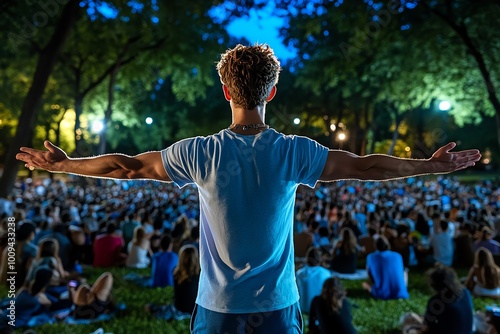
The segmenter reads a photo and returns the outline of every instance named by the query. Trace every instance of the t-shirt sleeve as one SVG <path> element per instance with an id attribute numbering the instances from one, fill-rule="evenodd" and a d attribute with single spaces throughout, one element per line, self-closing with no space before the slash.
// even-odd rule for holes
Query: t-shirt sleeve
<path id="1" fill-rule="evenodd" d="M 296 177 L 297 182 L 308 186 L 312 188 L 315 186 L 324 168 L 328 154 L 329 149 L 328 148 L 309 138 L 300 136 L 294 136 L 292 140 L 294 144 L 294 151 L 292 164 Z"/>
<path id="2" fill-rule="evenodd" d="M 161 151 L 162 161 L 167 173 L 174 183 L 178 185 L 181 188 L 188 184 L 195 182 L 197 173 L 199 173 L 198 168 L 198 154 L 200 153 L 198 149 L 201 141 L 201 137 L 195 137 L 182 140 L 177 142 L 165 149 Z"/>

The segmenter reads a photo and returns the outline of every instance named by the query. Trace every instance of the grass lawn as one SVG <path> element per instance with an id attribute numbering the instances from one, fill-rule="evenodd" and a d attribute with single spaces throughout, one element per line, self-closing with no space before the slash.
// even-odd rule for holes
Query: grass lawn
<path id="1" fill-rule="evenodd" d="M 88 325 L 66 325 L 62 324 L 46 325 L 34 328 L 37 333 L 42 334 L 69 334 L 90 333 L 101 327 L 107 332 L 118 334 L 132 333 L 136 334 L 143 333 L 154 334 L 158 333 L 177 334 L 189 333 L 189 321 L 171 322 L 155 319 L 144 312 L 144 304 L 149 303 L 165 304 L 171 302 L 173 298 L 173 288 L 141 288 L 120 278 L 125 274 L 129 273 L 132 269 L 114 268 L 110 270 L 115 278 L 113 294 L 117 302 L 127 304 L 127 309 L 123 311 L 114 319 L 107 322 L 95 323 Z M 360 334 L 393 333 L 399 333 L 398 326 L 399 317 L 406 313 L 412 311 L 422 314 L 425 310 L 426 304 L 431 292 L 430 288 L 426 282 L 424 272 L 413 270 L 409 274 L 409 286 L 410 298 L 406 300 L 382 301 L 371 299 L 361 287 L 361 281 L 343 281 L 353 307 L 354 324 Z M 476 310 L 484 310 L 486 305 L 494 304 L 496 300 L 474 298 L 474 305 Z M 85 274 L 89 282 L 93 282 L 104 270 L 91 268 L 86 268 Z M 140 274 L 148 274 L 150 270 L 134 270 Z M 3 297 L 8 293 L 3 285 L 0 292 Z M 461 270 L 458 275 L 463 276 L 468 272 Z M 308 316 L 304 314 L 304 321 Z M 19 329 L 16 333 L 23 333 Z"/>

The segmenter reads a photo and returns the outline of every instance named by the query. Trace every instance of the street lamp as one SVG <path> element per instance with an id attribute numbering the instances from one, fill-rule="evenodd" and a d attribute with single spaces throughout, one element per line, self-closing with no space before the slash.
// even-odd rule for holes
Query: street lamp
<path id="1" fill-rule="evenodd" d="M 104 125 L 102 121 L 98 120 L 94 121 L 93 120 L 92 127 L 92 132 L 98 134 L 104 129 Z"/>
<path id="2" fill-rule="evenodd" d="M 440 101 L 438 106 L 439 110 L 443 112 L 442 119 L 442 127 L 441 125 L 443 136 L 442 140 L 440 140 L 440 142 L 444 142 L 448 141 L 447 134 L 447 124 L 448 112 L 452 107 L 451 103 L 446 100 L 442 100 L 444 101 Z"/>
<path id="3" fill-rule="evenodd" d="M 450 110 L 451 106 L 451 103 L 450 102 L 445 100 L 446 101 L 441 101 L 439 104 L 439 110 L 443 111 L 447 111 Z"/>
<path id="4" fill-rule="evenodd" d="M 337 138 L 340 144 L 339 147 L 341 150 L 343 147 L 343 143 L 347 138 L 347 136 L 345 132 L 342 131 L 338 133 Z"/>
<path id="5" fill-rule="evenodd" d="M 150 129 L 152 122 L 153 124 L 153 118 L 151 117 L 146 117 L 145 122 L 147 125 L 147 140 L 149 148 L 150 150 L 151 148 L 151 136 L 150 131 L 151 133 L 151 127 Z"/>

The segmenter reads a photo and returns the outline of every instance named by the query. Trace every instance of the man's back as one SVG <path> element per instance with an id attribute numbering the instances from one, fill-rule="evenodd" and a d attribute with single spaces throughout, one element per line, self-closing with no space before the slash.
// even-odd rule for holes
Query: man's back
<path id="1" fill-rule="evenodd" d="M 238 135 L 226 129 L 210 137 L 199 137 L 181 141 L 162 151 L 162 158 L 168 174 L 180 187 L 193 182 L 198 185 L 200 200 L 200 259 L 201 267 L 200 286 L 197 303 L 204 308 L 221 313 L 239 313 L 282 309 L 297 302 L 298 296 L 294 275 L 292 231 L 295 192 L 299 182 L 314 187 L 324 167 L 328 149 L 305 137 L 285 136 L 270 129 L 255 135 Z"/>

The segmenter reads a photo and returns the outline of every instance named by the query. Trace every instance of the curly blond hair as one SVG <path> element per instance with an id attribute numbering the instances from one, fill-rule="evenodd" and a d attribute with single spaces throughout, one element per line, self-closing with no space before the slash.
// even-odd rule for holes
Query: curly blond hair
<path id="1" fill-rule="evenodd" d="M 258 44 L 251 46 L 244 46 L 239 44 L 232 49 L 227 50 L 222 56 L 216 67 L 222 83 L 227 87 L 233 103 L 247 109 L 254 109 L 255 107 L 264 105 L 271 91 L 272 87 L 277 84 L 281 68 L 280 63 L 274 54 L 273 49 L 266 44 Z"/>

